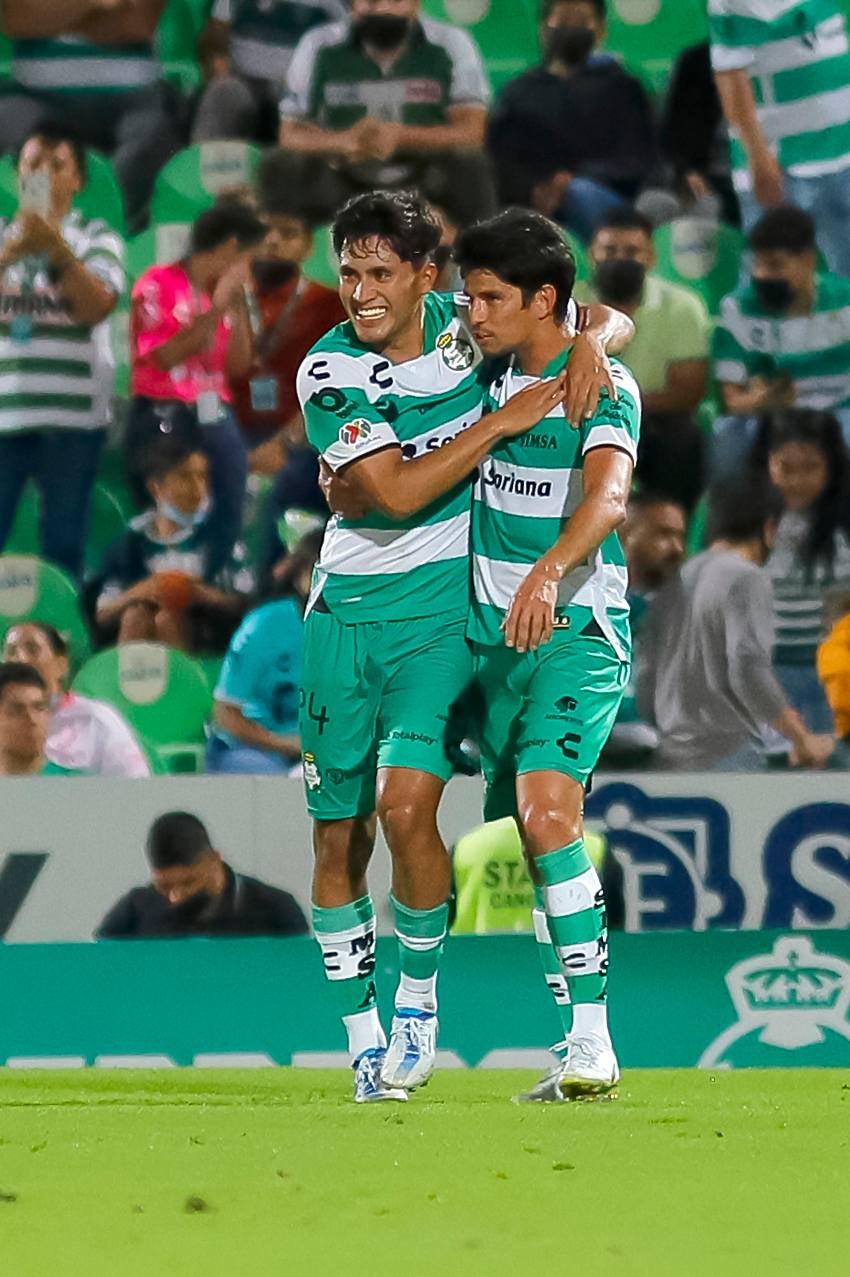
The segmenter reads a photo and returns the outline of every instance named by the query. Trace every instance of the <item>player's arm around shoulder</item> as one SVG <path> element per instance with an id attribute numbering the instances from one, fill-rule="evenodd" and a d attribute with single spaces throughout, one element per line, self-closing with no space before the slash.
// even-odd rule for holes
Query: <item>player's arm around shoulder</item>
<path id="1" fill-rule="evenodd" d="M 537 383 L 522 391 L 503 407 L 485 415 L 442 447 L 406 461 L 397 437 L 394 447 L 375 447 L 352 456 L 345 464 L 345 486 L 337 482 L 342 467 L 333 463 L 338 452 L 323 453 L 323 460 L 334 474 L 332 479 L 325 470 L 324 491 L 332 509 L 346 517 L 361 517 L 367 510 L 375 510 L 393 520 L 400 521 L 411 517 L 434 503 L 464 480 L 500 441 L 531 429 L 564 399 L 564 376 Z"/>

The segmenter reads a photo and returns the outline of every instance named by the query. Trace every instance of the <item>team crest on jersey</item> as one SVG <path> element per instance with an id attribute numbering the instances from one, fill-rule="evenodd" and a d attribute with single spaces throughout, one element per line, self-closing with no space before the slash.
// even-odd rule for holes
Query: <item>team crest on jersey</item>
<path id="1" fill-rule="evenodd" d="M 474 351 L 472 345 L 462 337 L 456 337 L 449 332 L 444 332 L 438 339 L 436 345 L 441 352 L 443 360 L 447 367 L 453 371 L 464 371 L 470 368 L 474 361 Z"/>
<path id="2" fill-rule="evenodd" d="M 312 791 L 321 787 L 321 773 L 316 762 L 315 756 L 308 752 L 303 754 L 303 777 L 308 788 Z"/>
<path id="3" fill-rule="evenodd" d="M 348 447 L 355 447 L 367 440 L 371 436 L 372 426 L 366 419 L 355 419 L 345 424 L 339 431 L 339 440 Z"/>

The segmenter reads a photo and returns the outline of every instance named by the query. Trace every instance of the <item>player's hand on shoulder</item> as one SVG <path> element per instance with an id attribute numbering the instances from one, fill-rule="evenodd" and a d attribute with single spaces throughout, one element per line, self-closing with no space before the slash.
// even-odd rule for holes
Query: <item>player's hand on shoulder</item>
<path id="1" fill-rule="evenodd" d="M 553 633 L 560 575 L 545 559 L 541 559 L 533 566 L 514 596 L 504 622 L 505 641 L 508 647 L 514 648 L 521 653 L 536 650 L 550 641 Z"/>
<path id="2" fill-rule="evenodd" d="M 524 433 L 543 420 L 555 407 L 564 402 L 566 390 L 566 376 L 562 373 L 558 377 L 540 380 L 525 388 L 513 397 L 510 401 L 491 416 L 492 423 L 497 426 L 499 433 L 502 437 L 514 437 Z"/>
<path id="3" fill-rule="evenodd" d="M 574 342 L 566 372 L 565 416 L 573 428 L 579 429 L 584 421 L 596 413 L 602 392 L 606 392 L 613 402 L 618 398 L 611 365 L 602 343 L 587 334 L 581 334 Z"/>

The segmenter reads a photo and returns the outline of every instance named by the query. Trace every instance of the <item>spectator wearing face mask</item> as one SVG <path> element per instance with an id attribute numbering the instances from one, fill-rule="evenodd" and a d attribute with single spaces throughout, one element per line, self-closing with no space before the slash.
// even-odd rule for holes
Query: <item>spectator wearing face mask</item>
<path id="1" fill-rule="evenodd" d="M 254 588 L 254 576 L 246 564 L 245 548 L 238 542 L 222 564 L 209 493 L 208 462 L 200 441 L 193 445 L 180 437 L 164 436 L 152 444 L 143 470 L 153 507 L 131 521 L 126 533 L 107 550 L 101 571 L 91 590 L 96 598 L 96 619 L 104 637 L 119 641 L 158 641 L 186 651 L 222 651 L 245 611 Z"/>
<path id="2" fill-rule="evenodd" d="M 111 908 L 95 934 L 98 940 L 143 939 L 174 939 L 196 937 L 292 936 L 307 934 L 308 927 L 302 910 L 290 893 L 233 870 L 213 846 L 204 824 L 191 813 L 172 811 L 159 816 L 148 831 L 146 853 L 150 869 L 150 884 L 132 889 Z"/>
<path id="3" fill-rule="evenodd" d="M 303 422 L 296 394 L 296 375 L 301 363 L 317 340 L 345 317 L 337 291 L 308 279 L 301 269 L 312 250 L 314 223 L 298 193 L 277 188 L 267 199 L 263 219 L 268 230 L 252 262 L 247 293 L 251 339 L 230 356 L 228 377 L 234 411 L 251 450 L 251 469 L 276 474 L 291 455 L 306 450 Z M 309 449 L 314 476 L 317 472 L 316 456 Z M 264 191 L 265 166 L 260 173 L 260 191 Z"/>
<path id="4" fill-rule="evenodd" d="M 808 213 L 792 206 L 782 206 L 765 213 L 748 236 L 752 259 L 750 279 L 722 302 L 713 348 L 714 374 L 719 383 L 727 414 L 715 423 L 711 459 L 713 477 L 718 481 L 736 472 L 744 460 L 755 437 L 758 416 L 795 407 L 833 412 L 840 422 L 845 441 L 850 445 L 850 280 L 819 270 L 814 220 Z"/>
<path id="5" fill-rule="evenodd" d="M 701 298 L 684 286 L 663 279 L 652 271 L 656 263 L 652 225 L 641 213 L 625 208 L 613 211 L 600 222 L 589 249 L 594 275 L 591 286 L 579 286 L 575 293 L 582 302 L 603 302 L 631 316 L 636 332 L 628 348 L 629 365 L 640 387 L 644 413 L 636 473 L 643 486 L 683 504 L 690 512 L 705 487 L 703 437 L 695 414 L 707 388 L 711 323 Z"/>
<path id="6" fill-rule="evenodd" d="M 281 184 L 297 190 L 308 190 L 322 220 L 329 220 L 345 200 L 363 190 L 416 185 L 427 198 L 439 203 L 444 195 L 455 199 L 459 217 L 465 224 L 493 214 L 496 206 L 490 165 L 483 146 L 490 89 L 480 52 L 466 30 L 421 15 L 421 0 L 351 0 L 351 18 L 309 30 L 296 48 L 288 71 L 288 91 L 281 104 L 280 151 L 275 155 Z"/>
<path id="7" fill-rule="evenodd" d="M 588 243 L 603 218 L 620 205 L 634 198 L 656 162 L 656 136 L 650 104 L 643 87 L 610 56 L 596 52 L 605 35 L 606 0 L 544 0 L 541 16 L 542 62 L 505 86 L 492 112 L 488 128 L 488 143 L 502 203 L 530 206 L 561 222 Z"/>

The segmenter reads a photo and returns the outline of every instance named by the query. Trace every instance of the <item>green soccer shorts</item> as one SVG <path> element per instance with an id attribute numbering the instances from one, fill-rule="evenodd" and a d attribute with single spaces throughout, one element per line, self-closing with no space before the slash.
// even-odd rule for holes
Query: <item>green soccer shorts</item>
<path id="1" fill-rule="evenodd" d="M 454 771 L 445 746 L 450 707 L 468 687 L 472 677 L 472 656 L 465 636 L 466 616 L 453 613 L 400 621 L 344 624 L 333 613 L 314 610 L 307 616 L 300 700 L 300 722 L 307 807 L 313 819 L 328 821 L 369 815 L 374 809 L 377 768 L 400 767 L 426 772 L 447 781 Z"/>
<path id="2" fill-rule="evenodd" d="M 627 660 L 622 658 L 587 609 L 570 610 L 571 628 L 555 631 L 549 643 L 532 652 L 520 653 L 506 646 L 472 644 L 475 676 L 481 696 L 483 720 L 480 730 L 482 768 L 487 784 L 486 820 L 516 814 L 516 776 L 542 770 L 561 772 L 586 785 L 611 731 L 629 678 L 630 646 L 627 623 L 617 621 L 616 631 Z"/>

